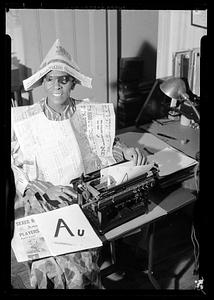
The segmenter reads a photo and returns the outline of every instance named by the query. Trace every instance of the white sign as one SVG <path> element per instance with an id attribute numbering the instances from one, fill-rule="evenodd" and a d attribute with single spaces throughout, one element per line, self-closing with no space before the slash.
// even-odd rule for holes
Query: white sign
<path id="1" fill-rule="evenodd" d="M 19 262 L 30 260 L 38 259 L 50 256 L 55 256 L 67 253 L 71 253 L 74 252 L 102 246 L 102 242 L 95 232 L 78 204 L 74 204 L 69 206 L 68 206 L 51 211 L 29 216 L 15 220 L 15 227 L 13 239 L 11 244 L 17 260 Z"/>

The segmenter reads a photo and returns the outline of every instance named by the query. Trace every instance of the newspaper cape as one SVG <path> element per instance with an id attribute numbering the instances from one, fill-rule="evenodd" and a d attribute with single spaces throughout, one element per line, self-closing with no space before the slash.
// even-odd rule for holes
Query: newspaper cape
<path id="1" fill-rule="evenodd" d="M 15 226 L 14 235 L 11 244 L 17 260 L 19 262 L 43 258 L 50 256 L 55 256 L 67 253 L 69 253 L 102 246 L 102 242 L 95 232 L 78 204 L 74 204 L 69 206 L 68 206 L 51 211 L 25 217 L 15 220 Z"/>
<path id="2" fill-rule="evenodd" d="M 16 187 L 23 194 L 29 181 L 39 180 L 48 181 L 55 185 L 66 185 L 73 179 L 79 177 L 83 173 L 89 173 L 112 164 L 116 163 L 112 151 L 115 135 L 115 117 L 114 108 L 112 103 L 102 103 L 98 104 L 94 103 L 84 102 L 76 105 L 76 110 L 71 119 L 63 120 L 59 122 L 54 122 L 47 119 L 38 103 L 28 106 L 22 106 L 16 107 L 11 110 L 11 133 L 15 135 L 20 146 L 20 151 L 18 157 L 15 150 L 16 142 L 12 144 L 12 166 L 17 178 Z M 15 162 L 20 160 L 23 164 L 24 175 L 20 171 Z M 24 173 L 27 173 L 27 179 Z"/>

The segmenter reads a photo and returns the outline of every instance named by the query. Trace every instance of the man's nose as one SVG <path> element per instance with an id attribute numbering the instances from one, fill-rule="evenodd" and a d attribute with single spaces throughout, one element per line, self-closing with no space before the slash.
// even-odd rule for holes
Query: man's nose
<path id="1" fill-rule="evenodd" d="M 56 88 L 60 88 L 60 83 L 58 78 L 55 78 L 54 83 L 54 87 Z"/>

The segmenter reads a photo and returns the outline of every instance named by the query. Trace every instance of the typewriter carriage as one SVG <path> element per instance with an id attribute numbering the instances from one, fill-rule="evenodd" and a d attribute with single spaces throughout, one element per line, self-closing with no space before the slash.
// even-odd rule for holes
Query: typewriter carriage
<path id="1" fill-rule="evenodd" d="M 115 183 L 114 178 L 106 178 L 106 182 L 100 175 L 100 170 L 86 175 L 82 174 L 82 176 L 71 181 L 75 190 L 78 195 L 78 202 L 87 217 L 93 226 L 98 232 L 103 234 L 108 231 L 138 216 L 148 212 L 149 198 L 149 191 L 155 186 L 157 182 L 159 169 L 157 164 L 154 164 L 150 171 L 145 173 L 130 180 L 117 185 Z"/>

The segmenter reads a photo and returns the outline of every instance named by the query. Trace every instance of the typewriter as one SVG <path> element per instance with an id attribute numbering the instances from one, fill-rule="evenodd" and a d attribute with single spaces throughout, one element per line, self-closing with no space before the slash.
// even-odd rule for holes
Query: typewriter
<path id="1" fill-rule="evenodd" d="M 78 202 L 90 222 L 96 231 L 102 234 L 140 215 L 148 213 L 149 193 L 156 183 L 157 182 L 159 169 L 157 164 L 152 164 L 148 172 L 145 173 L 122 183 L 116 185 L 114 178 L 109 177 L 107 181 L 102 181 L 100 170 L 80 177 L 71 181 L 72 185 L 78 196 Z"/>

